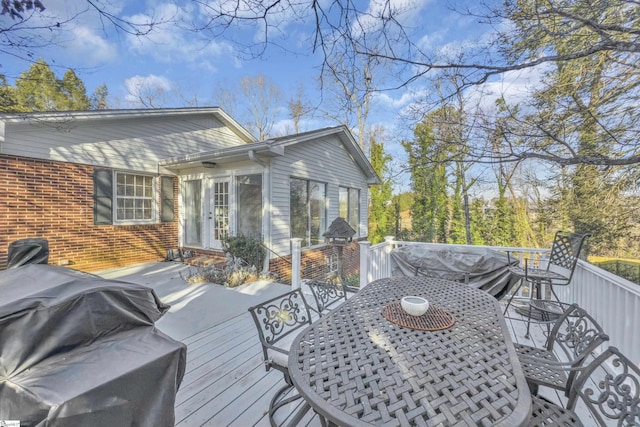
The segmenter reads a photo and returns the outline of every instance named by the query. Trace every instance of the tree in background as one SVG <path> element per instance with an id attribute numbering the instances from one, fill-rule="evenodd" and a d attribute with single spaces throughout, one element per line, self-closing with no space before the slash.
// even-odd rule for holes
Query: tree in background
<path id="1" fill-rule="evenodd" d="M 17 111 L 15 95 L 13 92 L 14 88 L 8 85 L 5 75 L 0 75 L 0 112 L 4 113 Z"/>
<path id="2" fill-rule="evenodd" d="M 16 100 L 16 110 L 21 112 L 42 111 L 54 111 L 59 110 L 63 95 L 60 85 L 49 65 L 43 60 L 39 58 L 28 70 L 24 72 L 16 79 L 14 95 Z"/>
<path id="3" fill-rule="evenodd" d="M 513 10 L 515 27 L 514 36 L 505 47 L 512 57 L 533 58 L 544 52 L 554 52 L 566 59 L 554 63 L 545 70 L 543 83 L 532 91 L 532 96 L 519 108 L 504 107 L 512 113 L 502 122 L 503 151 L 524 146 L 535 148 L 535 155 L 542 160 L 567 158 L 582 159 L 578 162 L 558 162 L 564 168 L 561 173 L 566 177 L 561 202 L 566 225 L 578 233 L 591 233 L 592 237 L 587 241 L 585 253 L 612 254 L 618 251 L 620 239 L 631 231 L 630 208 L 625 196 L 640 175 L 638 167 L 627 164 L 638 146 L 638 126 L 640 119 L 630 106 L 640 98 L 640 74 L 637 67 L 628 65 L 636 62 L 638 52 L 595 50 L 587 55 L 585 49 L 597 44 L 602 35 L 593 31 L 592 25 L 601 25 L 613 28 L 625 20 L 624 16 L 629 10 L 617 8 L 618 2 L 577 2 L 559 1 L 555 10 L 545 8 L 543 13 L 538 13 L 538 23 L 527 22 L 518 15 L 523 7 L 531 15 L 532 11 L 523 3 Z M 571 23 L 559 11 L 566 14 L 583 15 L 583 23 L 574 27 L 560 28 Z M 576 58 L 570 58 L 571 54 L 581 50 L 586 53 Z M 553 30 L 566 33 L 564 37 L 554 37 Z"/>
<path id="4" fill-rule="evenodd" d="M 91 98 L 91 109 L 96 110 L 101 110 L 108 109 L 109 105 L 107 101 L 108 95 L 109 94 L 107 86 L 103 82 L 103 84 L 97 87 L 94 92 Z"/>
<path id="5" fill-rule="evenodd" d="M 325 64 L 327 72 L 322 74 L 320 81 L 323 91 L 327 91 L 332 94 L 325 102 L 324 113 L 327 117 L 351 129 L 355 129 L 355 136 L 361 149 L 366 152 L 367 132 L 367 121 L 369 116 L 373 94 L 380 78 L 379 74 L 382 67 L 382 61 L 375 60 L 363 62 L 356 59 L 360 58 L 348 58 L 341 55 L 331 56 Z M 335 43 L 341 43 L 343 39 L 339 36 Z"/>
<path id="6" fill-rule="evenodd" d="M 44 60 L 39 59 L 17 78 L 14 87 L 9 86 L 3 76 L 0 87 L 0 109 L 4 112 L 64 111 L 73 111 L 86 110 L 98 107 L 107 109 L 107 102 L 106 98 L 108 91 L 104 84 L 96 89 L 94 96 L 96 105 L 87 97 L 85 85 L 73 70 L 67 70 L 62 79 L 57 79 L 54 73 Z"/>
<path id="7" fill-rule="evenodd" d="M 373 168 L 380 178 L 382 183 L 378 185 L 372 185 L 369 189 L 370 198 L 369 217 L 369 240 L 374 244 L 384 241 L 384 236 L 393 234 L 393 217 L 390 204 L 392 196 L 392 188 L 391 181 L 388 176 L 389 172 L 388 163 L 392 157 L 385 152 L 383 143 L 379 140 L 383 138 L 383 129 L 379 128 L 370 133 L 369 142 L 369 160 Z"/>
<path id="8" fill-rule="evenodd" d="M 241 79 L 240 84 L 244 97 L 245 107 L 248 113 L 249 120 L 246 125 L 251 131 L 255 132 L 259 141 L 263 141 L 269 137 L 274 126 L 281 97 L 281 90 L 278 85 L 263 75 L 258 75 L 251 77 L 245 77 Z"/>
<path id="9" fill-rule="evenodd" d="M 412 220 L 412 233 L 416 241 L 435 242 L 446 242 L 447 236 L 446 232 L 448 211 L 447 182 L 446 167 L 444 161 L 448 154 L 442 151 L 437 142 L 431 124 L 426 117 L 424 122 L 418 124 L 414 130 L 414 141 L 403 141 L 402 145 L 407 152 L 409 158 L 408 165 L 411 177 L 414 200 L 411 208 Z M 424 159 L 432 159 L 429 163 Z"/>
<path id="10" fill-rule="evenodd" d="M 58 108 L 60 110 L 87 110 L 91 108 L 91 100 L 87 97 L 85 86 L 81 79 L 77 76 L 73 70 L 69 69 L 65 73 L 61 83 L 61 87 L 60 87 L 62 94 Z"/>
<path id="11" fill-rule="evenodd" d="M 294 129 L 292 130 L 296 133 L 300 133 L 300 121 L 313 110 L 305 95 L 304 87 L 301 83 L 297 89 L 294 97 L 289 100 L 287 104 L 290 116 L 293 122 Z"/>
<path id="12" fill-rule="evenodd" d="M 237 84 L 239 89 L 234 90 L 231 83 L 220 84 L 214 96 L 221 108 L 238 120 L 261 141 L 277 135 L 272 135 L 273 127 L 275 123 L 282 98 L 282 90 L 276 83 L 263 75 L 243 76 Z M 240 92 L 243 96 L 236 96 Z"/>

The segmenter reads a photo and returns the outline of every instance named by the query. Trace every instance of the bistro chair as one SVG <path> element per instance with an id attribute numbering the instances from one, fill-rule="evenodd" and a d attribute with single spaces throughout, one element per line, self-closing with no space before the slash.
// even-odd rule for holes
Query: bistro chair
<path id="1" fill-rule="evenodd" d="M 274 395 L 269 406 L 269 420 L 272 426 L 277 426 L 274 417 L 277 410 L 302 397 L 297 393 L 292 396 L 285 397 L 294 387 L 288 371 L 288 358 L 291 344 L 302 329 L 311 324 L 311 316 L 310 309 L 300 289 L 292 291 L 266 301 L 258 305 L 249 308 L 257 328 L 262 347 L 265 366 L 267 371 L 273 368 L 283 372 L 285 383 Z M 296 413 L 289 425 L 295 426 L 311 407 L 305 402 Z"/>
<path id="2" fill-rule="evenodd" d="M 524 267 L 519 265 L 510 267 L 510 272 L 518 278 L 518 285 L 508 301 L 504 310 L 505 317 L 514 298 L 525 282 L 529 285 L 529 297 L 531 302 L 534 298 L 541 300 L 543 287 L 547 285 L 556 302 L 561 303 L 553 287 L 560 286 L 566 286 L 570 284 L 585 240 L 592 235 L 588 234 L 580 234 L 557 231 L 555 235 L 546 265 L 546 267 L 534 267 L 529 265 L 529 259 L 524 259 Z M 530 323 L 532 318 L 543 321 L 550 320 L 544 316 L 548 313 L 539 311 L 537 305 L 533 304 L 519 312 L 527 317 L 527 331 L 525 337 L 529 336 Z M 511 253 L 507 252 L 509 265 L 511 265 Z"/>
<path id="3" fill-rule="evenodd" d="M 571 304 L 562 314 L 555 323 L 548 337 L 545 349 L 518 344 L 515 345 L 517 353 L 531 391 L 535 394 L 540 385 L 564 391 L 567 396 L 576 375 L 576 369 L 582 366 L 587 357 L 600 345 L 610 339 L 594 318 L 575 304 Z M 556 353 L 562 354 L 566 361 L 562 361 L 557 357 Z"/>
<path id="4" fill-rule="evenodd" d="M 624 426 L 640 426 L 640 368 L 621 353 L 614 347 L 610 347 L 587 366 L 580 370 L 569 391 L 569 397 L 566 408 L 558 405 L 542 397 L 533 396 L 531 417 L 528 426 L 574 426 L 593 425 L 590 420 L 581 420 L 575 411 L 578 404 L 584 405 L 599 426 L 613 425 Z"/>
<path id="5" fill-rule="evenodd" d="M 313 280 L 307 282 L 316 303 L 317 313 L 321 316 L 337 306 L 341 303 L 347 300 L 347 288 L 343 284 L 330 281 L 319 281 Z"/>

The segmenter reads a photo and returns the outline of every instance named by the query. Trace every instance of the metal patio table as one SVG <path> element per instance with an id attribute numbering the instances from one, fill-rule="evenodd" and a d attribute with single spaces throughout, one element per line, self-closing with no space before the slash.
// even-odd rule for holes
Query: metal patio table
<path id="1" fill-rule="evenodd" d="M 517 426 L 525 424 L 531 409 L 531 396 L 499 305 L 489 294 L 460 283 L 425 277 L 400 277 L 378 280 L 368 285 L 346 302 L 307 328 L 293 342 L 289 359 L 289 372 L 296 388 L 317 413 L 331 423 L 343 426 L 381 425 L 390 426 Z M 419 330 L 401 326 L 386 319 L 382 313 L 382 308 L 408 295 L 420 296 L 429 299 L 431 305 L 443 309 L 456 319 L 451 328 L 434 331 Z"/>

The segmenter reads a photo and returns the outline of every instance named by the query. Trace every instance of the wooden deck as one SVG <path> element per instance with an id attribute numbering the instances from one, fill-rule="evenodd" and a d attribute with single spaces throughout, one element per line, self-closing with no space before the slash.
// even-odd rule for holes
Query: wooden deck
<path id="1" fill-rule="evenodd" d="M 278 388 L 284 384 L 281 372 L 273 370 L 266 372 L 262 361 L 262 353 L 254 323 L 247 311 L 246 312 L 183 340 L 188 347 L 187 370 L 177 396 L 176 409 L 176 426 L 185 427 L 212 426 L 269 426 L 269 421 L 265 414 L 271 398 Z M 544 346 L 546 328 L 532 324 L 531 339 L 524 339 L 526 324 L 520 321 L 507 320 L 514 342 L 530 345 Z M 307 426 L 320 426 L 320 420 L 310 411 L 300 425 Z M 564 397 L 553 391 L 541 388 L 541 394 L 555 401 L 564 401 Z"/>

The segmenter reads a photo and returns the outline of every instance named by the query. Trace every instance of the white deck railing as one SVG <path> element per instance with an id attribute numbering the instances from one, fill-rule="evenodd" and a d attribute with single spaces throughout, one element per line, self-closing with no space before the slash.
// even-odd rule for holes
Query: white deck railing
<path id="1" fill-rule="evenodd" d="M 599 322 L 610 337 L 609 345 L 616 346 L 628 357 L 640 366 L 640 286 L 581 260 L 577 264 L 571 284 L 553 288 L 563 302 L 576 303 L 587 310 Z M 390 254 L 393 249 L 400 246 L 420 244 L 421 243 L 396 241 L 388 237 L 384 242 L 373 246 L 368 242 L 360 242 L 360 287 L 365 286 L 372 281 L 391 276 L 392 267 Z M 485 246 L 494 250 L 514 252 L 519 258 L 539 259 L 547 250 L 541 249 Z"/>

